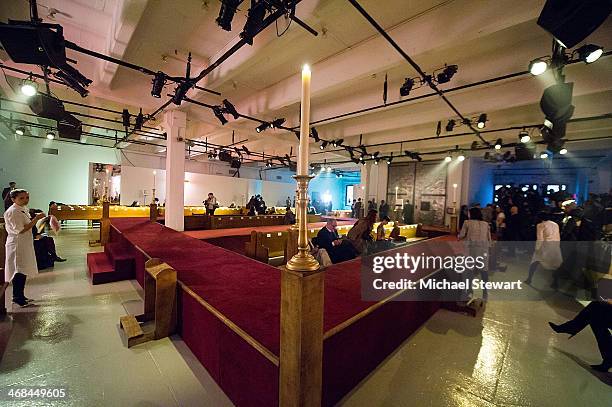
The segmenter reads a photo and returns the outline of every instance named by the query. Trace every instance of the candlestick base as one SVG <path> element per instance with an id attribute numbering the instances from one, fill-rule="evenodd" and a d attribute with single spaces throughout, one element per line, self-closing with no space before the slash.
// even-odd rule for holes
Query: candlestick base
<path id="1" fill-rule="evenodd" d="M 303 272 L 315 271 L 319 269 L 319 264 L 315 258 L 310 254 L 308 242 L 307 227 L 306 223 L 307 217 L 308 193 L 308 183 L 314 177 L 307 175 L 298 175 L 294 176 L 297 182 L 297 201 L 298 233 L 298 253 L 291 258 L 287 263 L 287 270 Z"/>

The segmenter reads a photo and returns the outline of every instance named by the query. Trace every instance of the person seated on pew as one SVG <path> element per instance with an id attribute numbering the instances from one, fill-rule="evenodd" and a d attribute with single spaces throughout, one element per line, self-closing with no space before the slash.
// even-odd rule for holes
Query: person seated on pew
<path id="1" fill-rule="evenodd" d="M 395 242 L 406 242 L 406 237 L 402 236 L 401 235 L 401 230 L 399 226 L 399 222 L 395 220 L 393 228 L 390 234 L 389 239 Z"/>
<path id="2" fill-rule="evenodd" d="M 313 243 L 317 246 L 326 250 L 333 264 L 334 263 L 338 263 L 343 261 L 350 260 L 357 257 L 357 253 L 349 240 L 345 239 L 341 239 L 337 231 L 337 219 L 329 218 L 323 228 L 319 230 L 317 236 L 313 239 Z"/>
<path id="3" fill-rule="evenodd" d="M 138 207 L 139 205 L 138 201 L 134 200 L 136 201 L 131 202 L 133 203 L 128 206 L 130 207 Z"/>
<path id="4" fill-rule="evenodd" d="M 356 251 L 360 254 L 367 253 L 368 248 L 373 240 L 371 232 L 377 216 L 377 210 L 370 210 L 366 217 L 359 219 L 348 232 L 347 237 L 353 245 Z"/>
<path id="5" fill-rule="evenodd" d="M 44 233 L 44 226 L 49 223 L 50 217 L 48 216 L 39 224 L 43 227 L 39 228 L 36 224 L 32 229 L 32 231 L 34 242 L 34 247 L 38 270 L 40 270 L 54 266 L 54 262 L 63 262 L 67 260 L 58 256 L 56 252 L 55 243 L 53 238 Z M 38 213 L 42 213 L 42 211 L 38 209 L 30 209 L 30 215 L 33 219 Z"/>
<path id="6" fill-rule="evenodd" d="M 246 208 L 248 211 L 248 216 L 252 216 L 256 215 L 256 205 L 257 205 L 255 196 L 251 196 L 250 200 L 249 201 L 246 206 Z"/>
<path id="7" fill-rule="evenodd" d="M 286 212 L 284 218 L 284 224 L 289 225 L 295 224 L 296 222 L 296 217 L 295 215 L 292 211 L 290 206 L 287 206 L 286 208 Z"/>
<path id="8" fill-rule="evenodd" d="M 376 234 L 376 241 L 383 241 L 388 240 L 385 236 L 386 233 L 384 227 L 385 226 L 389 223 L 390 219 L 390 218 L 386 216 L 381 219 L 381 221 L 378 226 Z"/>
<path id="9" fill-rule="evenodd" d="M 231 202 L 229 206 L 229 208 L 236 208 L 236 206 L 235 202 Z"/>

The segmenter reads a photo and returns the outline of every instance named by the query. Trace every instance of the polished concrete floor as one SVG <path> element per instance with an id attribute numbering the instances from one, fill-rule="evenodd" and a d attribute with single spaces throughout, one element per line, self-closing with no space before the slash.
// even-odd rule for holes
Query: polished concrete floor
<path id="1" fill-rule="evenodd" d="M 86 276 L 85 253 L 90 250 L 87 243 L 90 232 L 83 230 L 67 230 L 56 239 L 59 254 L 69 259 L 51 271 L 44 271 L 28 282 L 25 295 L 38 300 L 38 307 L 12 310 L 9 318 L 0 324 L 0 348 L 5 348 L 0 365 L 0 389 L 5 393 L 7 387 L 54 387 L 68 389 L 65 400 L 0 401 L 0 405 L 131 406 L 224 406 L 232 404 L 179 338 L 175 337 L 145 344 L 129 349 L 125 348 L 119 336 L 118 325 L 119 317 L 140 307 L 140 299 L 132 282 L 126 281 L 91 287 Z M 570 340 L 564 335 L 556 335 L 547 327 L 547 321 L 561 322 L 575 314 L 581 305 L 561 294 L 549 296 L 545 301 L 490 301 L 482 315 L 476 318 L 440 310 L 340 403 L 350 406 L 612 406 L 612 374 L 594 374 L 588 367 L 588 363 L 599 363 L 600 359 L 592 333 L 587 329 Z"/>

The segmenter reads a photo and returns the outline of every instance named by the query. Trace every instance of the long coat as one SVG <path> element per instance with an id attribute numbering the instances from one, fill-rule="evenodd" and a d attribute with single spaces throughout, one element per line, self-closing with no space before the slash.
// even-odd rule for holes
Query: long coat
<path id="1" fill-rule="evenodd" d="M 7 232 L 5 268 L 5 281 L 10 282 L 17 272 L 30 276 L 36 275 L 38 271 L 35 255 L 32 232 L 20 233 L 31 220 L 28 209 L 14 203 L 4 214 L 6 232 Z"/>

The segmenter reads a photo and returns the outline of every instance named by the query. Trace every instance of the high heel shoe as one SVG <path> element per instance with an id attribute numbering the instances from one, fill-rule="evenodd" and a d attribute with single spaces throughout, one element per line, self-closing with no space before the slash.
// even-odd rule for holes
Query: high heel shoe
<path id="1" fill-rule="evenodd" d="M 566 333 L 571 335 L 568 339 L 572 338 L 576 333 L 570 330 L 562 325 L 558 325 L 551 322 L 548 322 L 549 325 L 554 332 L 559 333 Z"/>

